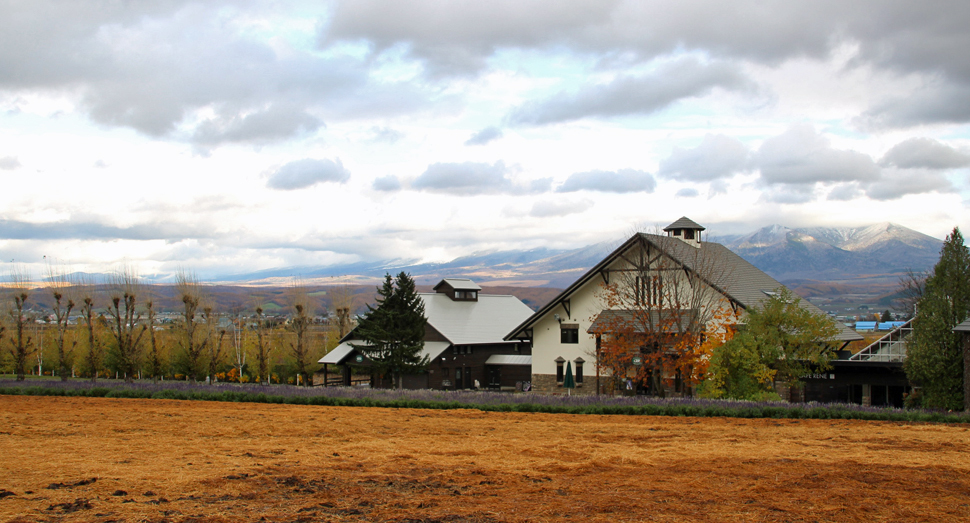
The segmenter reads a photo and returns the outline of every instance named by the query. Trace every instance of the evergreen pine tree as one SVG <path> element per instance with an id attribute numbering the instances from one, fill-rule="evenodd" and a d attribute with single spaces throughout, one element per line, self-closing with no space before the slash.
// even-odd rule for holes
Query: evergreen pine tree
<path id="1" fill-rule="evenodd" d="M 944 242 L 939 260 L 926 282 L 925 292 L 918 302 L 913 328 L 913 332 L 907 345 L 907 359 L 904 366 L 909 380 L 922 389 L 922 403 L 924 407 L 958 410 L 964 407 L 964 356 L 960 336 L 951 330 L 970 315 L 970 253 L 958 228 L 954 229 Z"/>
<path id="2" fill-rule="evenodd" d="M 356 335 L 362 342 L 351 345 L 371 361 L 380 375 L 390 374 L 399 389 L 403 386 L 402 375 L 423 371 L 428 363 L 427 357 L 421 355 L 427 319 L 424 314 L 424 303 L 417 294 L 414 281 L 407 273 L 401 272 L 394 281 L 390 274 L 386 275 L 384 283 L 378 290 L 377 307 L 368 305 L 368 312 L 360 321 L 356 329 Z"/>

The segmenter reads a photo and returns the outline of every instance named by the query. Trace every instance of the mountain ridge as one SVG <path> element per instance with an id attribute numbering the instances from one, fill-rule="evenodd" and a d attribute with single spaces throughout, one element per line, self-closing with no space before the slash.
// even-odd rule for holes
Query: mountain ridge
<path id="1" fill-rule="evenodd" d="M 846 283 L 884 288 L 897 284 L 900 275 L 911 269 L 917 271 L 928 270 L 936 263 L 942 241 L 893 222 L 881 222 L 859 227 L 822 227 L 794 228 L 773 224 L 742 235 L 720 236 L 715 239 L 782 283 L 806 281 Z M 567 250 L 540 248 L 523 251 L 481 251 L 440 263 L 420 263 L 413 260 L 388 260 L 327 267 L 294 267 L 273 269 L 223 278 L 224 282 L 255 283 L 266 276 L 275 279 L 296 276 L 310 283 L 320 283 L 324 279 L 361 283 L 377 281 L 387 272 L 408 271 L 420 284 L 436 283 L 440 278 L 460 276 L 472 278 L 479 284 L 565 288 L 622 242 L 620 238 Z"/>

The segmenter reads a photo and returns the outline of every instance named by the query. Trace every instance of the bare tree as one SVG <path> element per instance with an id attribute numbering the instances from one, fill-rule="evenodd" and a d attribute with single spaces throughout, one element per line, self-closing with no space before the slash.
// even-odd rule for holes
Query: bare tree
<path id="1" fill-rule="evenodd" d="M 230 310 L 230 324 L 232 331 L 231 336 L 231 340 L 233 348 L 234 366 L 237 370 L 238 376 L 241 382 L 247 358 L 247 353 L 245 347 L 245 331 L 243 327 L 242 305 L 233 305 Z"/>
<path id="2" fill-rule="evenodd" d="M 256 335 L 256 352 L 258 372 L 258 380 L 262 383 L 270 384 L 269 364 L 269 360 L 271 349 L 270 341 L 267 337 L 266 328 L 266 320 L 263 314 L 263 310 L 262 306 L 257 304 L 255 311 L 255 323 L 254 328 Z"/>
<path id="3" fill-rule="evenodd" d="M 98 325 L 94 312 L 96 303 L 97 287 L 81 278 L 75 284 L 80 300 L 80 312 L 86 327 L 88 352 L 86 362 L 91 371 L 91 382 L 96 382 L 103 363 L 104 352 L 100 337 L 96 333 Z"/>
<path id="4" fill-rule="evenodd" d="M 154 307 L 154 300 L 150 298 L 145 302 L 146 314 L 146 327 L 149 333 L 149 341 L 148 366 L 153 382 L 157 383 L 159 378 L 163 373 L 161 357 L 156 332 L 157 321 L 156 320 L 157 314 Z"/>
<path id="5" fill-rule="evenodd" d="M 351 323 L 350 319 L 353 305 L 353 295 L 347 285 L 332 287 L 329 291 L 331 302 L 337 321 L 337 329 L 338 339 L 342 339 L 351 330 Z"/>
<path id="6" fill-rule="evenodd" d="M 110 294 L 110 305 L 108 311 L 113 323 L 112 334 L 114 338 L 118 352 L 120 366 L 126 383 L 131 383 L 136 376 L 140 361 L 140 341 L 146 329 L 144 325 L 137 325 L 142 317 L 136 310 L 136 297 L 138 290 L 138 279 L 131 267 L 125 267 L 115 275 Z"/>
<path id="7" fill-rule="evenodd" d="M 217 341 L 213 341 L 213 336 L 216 332 L 218 325 L 218 316 L 214 312 L 212 306 L 205 306 L 203 309 L 203 316 L 206 328 L 206 342 L 209 349 L 208 354 L 208 375 L 212 383 L 215 382 L 218 369 L 224 358 L 224 340 L 226 333 L 226 329 L 218 329 L 218 336 Z"/>
<path id="8" fill-rule="evenodd" d="M 291 291 L 290 300 L 294 310 L 294 314 L 290 321 L 290 329 L 295 334 L 296 342 L 289 344 L 293 355 L 297 372 L 297 382 L 299 385 L 301 376 L 304 385 L 309 385 L 309 363 L 308 358 L 311 346 L 311 341 L 308 334 L 312 322 L 310 301 L 306 286 L 298 283 Z"/>
<path id="9" fill-rule="evenodd" d="M 60 376 L 62 381 L 67 381 L 72 372 L 74 350 L 77 344 L 76 338 L 68 348 L 65 340 L 70 314 L 76 305 L 72 296 L 74 289 L 64 272 L 55 268 L 48 261 L 48 287 L 54 300 L 53 313 L 56 326 L 56 346 Z"/>
<path id="10" fill-rule="evenodd" d="M 198 381 L 202 356 L 208 344 L 208 336 L 200 336 L 197 327 L 196 319 L 202 299 L 202 291 L 201 286 L 195 276 L 180 269 L 176 276 L 176 289 L 178 297 L 183 302 L 182 321 L 180 326 L 181 334 L 179 344 L 185 356 L 188 367 L 187 371 L 194 381 Z"/>
<path id="11" fill-rule="evenodd" d="M 671 388 L 678 392 L 692 394 L 692 387 L 704 379 L 711 348 L 728 333 L 721 325 L 738 311 L 730 306 L 722 291 L 729 279 L 720 244 L 694 245 L 682 240 L 656 234 L 638 234 L 634 243 L 621 257 L 618 264 L 605 271 L 600 298 L 604 309 L 594 317 L 590 330 L 597 338 L 595 353 L 597 367 L 613 377 L 615 385 L 620 386 L 618 380 L 627 378 L 647 387 L 652 393 L 663 396 Z"/>
<path id="12" fill-rule="evenodd" d="M 28 360 L 35 352 L 33 339 L 29 332 L 28 327 L 32 320 L 27 317 L 26 304 L 30 296 L 29 288 L 30 278 L 26 268 L 18 267 L 13 270 L 10 276 L 11 284 L 10 288 L 14 307 L 9 310 L 15 331 L 9 339 L 10 345 L 9 350 L 14 362 L 14 370 L 18 381 L 24 381 L 28 368 Z"/>
<path id="13" fill-rule="evenodd" d="M 925 292 L 926 282 L 931 275 L 929 271 L 915 271 L 911 269 L 907 269 L 906 273 L 900 277 L 898 290 L 893 301 L 894 308 L 910 318 L 914 317 L 916 313 L 916 307 Z"/>

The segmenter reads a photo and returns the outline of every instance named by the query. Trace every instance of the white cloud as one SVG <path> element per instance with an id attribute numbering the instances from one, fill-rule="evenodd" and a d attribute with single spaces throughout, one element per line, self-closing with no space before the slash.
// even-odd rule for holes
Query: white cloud
<path id="1" fill-rule="evenodd" d="M 879 163 L 883 166 L 892 166 L 903 168 L 950 169 L 965 167 L 970 165 L 970 155 L 964 152 L 959 151 L 948 145 L 933 139 L 920 137 L 907 139 L 897 144 L 887 151 Z"/>
<path id="2" fill-rule="evenodd" d="M 493 127 L 487 127 L 473 134 L 465 143 L 465 145 L 484 145 L 492 141 L 499 139 L 503 136 L 503 132 L 497 127 L 491 126 Z"/>
<path id="3" fill-rule="evenodd" d="M 401 181 L 395 176 L 389 175 L 375 179 L 371 187 L 375 190 L 385 192 L 392 192 L 401 190 L 402 186 Z"/>
<path id="4" fill-rule="evenodd" d="M 467 196 L 486 194 L 496 194 L 506 192 L 512 189 L 512 182 L 508 175 L 510 170 L 501 160 L 491 165 L 484 163 L 471 162 L 455 163 L 436 163 L 431 165 L 418 177 L 411 184 L 411 189 Z"/>
<path id="5" fill-rule="evenodd" d="M 776 3 L 767 10 L 759 0 L 670 2 L 651 0 L 490 2 L 419 0 L 400 4 L 365 0 L 294 4 L 254 0 L 114 2 L 40 0 L 5 4 L 0 22 L 0 168 L 6 185 L 0 212 L 8 237 L 0 245 L 8 260 L 53 253 L 94 266 L 127 256 L 161 268 L 187 261 L 207 267 L 252 268 L 395 258 L 444 259 L 486 249 L 575 247 L 626 234 L 634 223 L 667 223 L 681 215 L 747 230 L 784 219 L 854 225 L 891 220 L 940 236 L 970 218 L 970 191 L 965 173 L 970 148 L 969 6 L 866 2 Z M 290 164 L 302 158 L 317 165 Z"/>
<path id="6" fill-rule="evenodd" d="M 350 172 L 344 168 L 339 158 L 335 160 L 307 158 L 290 162 L 282 166 L 270 175 L 267 182 L 267 187 L 279 190 L 292 190 L 306 188 L 324 182 L 346 183 L 350 177 Z"/>
<path id="7" fill-rule="evenodd" d="M 771 184 L 812 184 L 819 182 L 871 181 L 878 179 L 879 170 L 874 161 L 867 155 L 856 151 L 835 149 L 826 137 L 816 132 L 812 125 L 800 124 L 792 127 L 781 135 L 766 140 L 753 156 L 753 164 L 759 168 L 762 180 Z"/>
<path id="8" fill-rule="evenodd" d="M 0 157 L 0 170 L 14 170 L 20 168 L 21 164 L 17 158 L 13 156 L 8 156 L 4 157 Z"/>
<path id="9" fill-rule="evenodd" d="M 371 136 L 370 140 L 373 142 L 380 142 L 392 144 L 399 141 L 405 137 L 404 133 L 386 126 L 380 127 L 375 126 L 370 129 Z"/>
<path id="10" fill-rule="evenodd" d="M 749 83 L 737 66 L 724 63 L 704 63 L 693 57 L 683 57 L 670 63 L 664 64 L 651 74 L 642 76 L 621 76 L 606 84 L 588 85 L 572 93 L 557 93 L 543 100 L 531 101 L 513 110 L 508 120 L 515 124 L 531 124 L 538 125 L 565 122 L 588 117 L 605 118 L 632 115 L 647 115 L 663 109 L 681 99 L 707 95 L 716 88 L 731 90 L 748 89 Z"/>
<path id="11" fill-rule="evenodd" d="M 534 203 L 529 215 L 537 218 L 558 217 L 582 213 L 593 206 L 593 202 L 589 200 L 570 201 L 554 200 L 541 200 Z"/>
<path id="12" fill-rule="evenodd" d="M 678 190 L 676 194 L 677 197 L 688 198 L 694 198 L 699 196 L 699 191 L 695 188 L 683 188 Z"/>
<path id="13" fill-rule="evenodd" d="M 941 193 L 952 192 L 954 189 L 951 182 L 939 172 L 925 170 L 907 169 L 886 169 L 878 182 L 869 184 L 865 190 L 866 195 L 875 200 L 895 200 L 907 195 L 929 193 Z"/>
<path id="14" fill-rule="evenodd" d="M 690 149 L 675 147 L 669 157 L 661 162 L 658 174 L 662 177 L 686 181 L 711 181 L 723 178 L 728 178 L 746 169 L 749 153 L 746 146 L 736 139 L 723 135 L 715 135 L 707 134 L 696 148 Z"/>
<path id="15" fill-rule="evenodd" d="M 573 173 L 562 185 L 557 188 L 557 192 L 595 191 L 616 193 L 653 192 L 656 187 L 656 182 L 650 173 L 632 169 L 621 169 L 617 171 L 592 171 Z"/>

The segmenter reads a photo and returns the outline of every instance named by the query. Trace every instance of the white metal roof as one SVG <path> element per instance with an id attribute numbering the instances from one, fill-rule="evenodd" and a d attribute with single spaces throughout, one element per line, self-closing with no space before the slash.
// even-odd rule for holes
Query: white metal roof
<path id="1" fill-rule="evenodd" d="M 532 362 L 532 358 L 531 355 L 515 355 L 493 354 L 485 362 L 486 365 L 516 365 L 531 366 Z"/>
<path id="2" fill-rule="evenodd" d="M 968 319 L 962 322 L 953 328 L 953 331 L 960 332 L 966 332 L 970 331 L 970 318 L 968 318 Z"/>
<path id="3" fill-rule="evenodd" d="M 503 337 L 511 330 L 531 316 L 534 312 L 516 297 L 509 295 L 496 295 L 480 294 L 477 301 L 455 301 L 445 294 L 433 293 L 420 293 L 425 305 L 425 312 L 429 324 L 455 345 L 491 343 L 504 343 Z"/>
<path id="4" fill-rule="evenodd" d="M 340 364 L 355 350 L 351 345 L 352 343 L 361 344 L 358 340 L 350 340 L 339 345 L 318 361 L 321 364 Z M 451 343 L 430 341 L 432 342 L 425 342 L 420 356 L 427 356 L 429 360 L 433 360 L 438 357 L 451 346 Z"/>
<path id="5" fill-rule="evenodd" d="M 348 341 L 340 344 L 329 352 L 317 362 L 321 364 L 338 364 L 352 352 L 353 348 Z"/>

